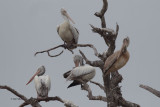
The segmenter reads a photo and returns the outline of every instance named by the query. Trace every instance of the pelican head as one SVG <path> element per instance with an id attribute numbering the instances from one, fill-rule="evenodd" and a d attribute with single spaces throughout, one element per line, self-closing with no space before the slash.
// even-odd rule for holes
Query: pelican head
<path id="1" fill-rule="evenodd" d="M 73 58 L 74 64 L 75 62 L 75 67 L 79 66 L 79 64 L 82 65 L 84 65 L 83 60 L 83 58 L 79 55 L 75 55 Z"/>
<path id="2" fill-rule="evenodd" d="M 46 67 L 42 66 L 40 67 L 39 67 L 37 71 L 38 71 L 38 74 L 36 75 L 40 76 L 44 74 L 45 72 L 45 68 Z"/>
<path id="3" fill-rule="evenodd" d="M 61 13 L 65 20 L 70 20 L 74 25 L 75 23 L 68 14 L 66 10 L 63 8 L 61 8 Z"/>
<path id="4" fill-rule="evenodd" d="M 33 80 L 36 75 L 39 76 L 43 75 L 45 72 L 45 68 L 46 67 L 42 66 L 40 67 L 39 67 L 37 71 L 31 78 L 26 85 L 27 85 Z"/>
<path id="5" fill-rule="evenodd" d="M 129 37 L 125 37 L 127 38 L 124 38 L 123 43 L 125 47 L 128 47 L 130 42 Z"/>
<path id="6" fill-rule="evenodd" d="M 127 48 L 128 47 L 130 42 L 129 37 L 125 37 L 127 38 L 124 38 L 123 43 L 121 50 L 122 52 L 126 52 Z"/>

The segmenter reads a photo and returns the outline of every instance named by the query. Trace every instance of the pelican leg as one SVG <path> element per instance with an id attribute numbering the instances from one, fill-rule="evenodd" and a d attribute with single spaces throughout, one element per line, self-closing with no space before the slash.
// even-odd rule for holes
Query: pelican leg
<path id="1" fill-rule="evenodd" d="M 75 79 L 78 81 L 82 83 L 82 84 L 86 84 L 84 83 L 86 82 L 81 79 Z"/>
<path id="2" fill-rule="evenodd" d="M 73 49 L 77 47 L 73 45 L 73 42 L 69 42 L 71 43 L 67 43 L 67 48 L 69 49 Z"/>
<path id="3" fill-rule="evenodd" d="M 47 94 L 45 98 L 48 98 L 48 94 L 49 90 L 47 86 L 46 91 L 47 89 Z M 48 102 L 50 100 L 45 101 Z"/>
<path id="4" fill-rule="evenodd" d="M 37 99 L 41 99 L 41 95 L 40 97 L 38 93 L 37 94 Z"/>
<path id="5" fill-rule="evenodd" d="M 37 91 L 37 100 L 39 97 L 39 95 Z"/>
<path id="6" fill-rule="evenodd" d="M 64 45 L 66 45 L 66 42 L 64 40 Z"/>
<path id="7" fill-rule="evenodd" d="M 47 90 L 46 88 L 47 92 L 46 99 L 48 96 L 48 94 L 49 90 L 47 86 Z"/>
<path id="8" fill-rule="evenodd" d="M 84 86 L 85 83 L 86 85 L 86 82 L 81 79 L 77 79 L 77 81 L 81 82 L 81 88 L 85 87 Z"/>
<path id="9" fill-rule="evenodd" d="M 68 49 L 68 46 L 66 42 L 64 40 L 64 44 L 62 45 L 64 45 L 64 49 Z"/>

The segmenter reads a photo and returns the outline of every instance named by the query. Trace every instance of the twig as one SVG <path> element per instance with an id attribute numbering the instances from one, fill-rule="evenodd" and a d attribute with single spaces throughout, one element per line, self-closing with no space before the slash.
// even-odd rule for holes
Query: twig
<path id="1" fill-rule="evenodd" d="M 74 44 L 74 46 L 81 47 L 89 47 L 93 49 L 94 51 L 95 56 L 99 56 L 99 54 L 97 50 L 94 45 L 90 44 Z"/>
<path id="2" fill-rule="evenodd" d="M 84 54 L 80 49 L 79 51 L 83 58 L 86 62 L 86 64 L 88 64 L 95 67 L 100 67 L 98 68 L 103 69 L 104 62 L 101 60 L 92 61 L 88 60 Z"/>
<path id="3" fill-rule="evenodd" d="M 83 90 L 87 91 L 88 93 L 87 98 L 88 96 L 89 100 L 98 100 L 106 102 L 108 102 L 107 98 L 102 96 L 94 96 L 93 97 L 92 92 L 88 84 L 82 84 L 84 85 L 80 88 Z"/>
<path id="4" fill-rule="evenodd" d="M 99 83 L 93 81 L 89 81 L 92 83 L 98 86 L 105 92 L 105 89 L 103 85 Z"/>
<path id="5" fill-rule="evenodd" d="M 160 98 L 160 91 L 157 90 L 150 87 L 151 86 L 143 85 L 142 84 L 138 86 L 150 92 L 156 96 Z"/>
<path id="6" fill-rule="evenodd" d="M 92 30 L 94 33 L 98 33 L 102 36 L 110 36 L 105 33 L 107 33 L 111 35 L 116 35 L 116 31 L 112 30 L 114 29 L 106 28 L 98 28 L 90 24 L 91 28 L 92 26 Z"/>
<path id="7" fill-rule="evenodd" d="M 52 48 L 42 51 L 37 52 L 34 54 L 35 56 L 40 53 L 44 53 L 47 52 L 48 54 L 48 56 L 52 57 L 56 57 L 62 54 L 63 52 L 62 50 L 59 54 L 55 55 L 50 55 L 50 53 L 49 52 L 60 47 L 66 48 L 65 47 L 64 43 L 63 45 L 59 45 L 53 48 Z"/>

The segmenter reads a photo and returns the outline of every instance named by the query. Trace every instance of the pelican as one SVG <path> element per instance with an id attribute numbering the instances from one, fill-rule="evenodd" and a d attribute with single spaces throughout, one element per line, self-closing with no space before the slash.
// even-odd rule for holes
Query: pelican
<path id="1" fill-rule="evenodd" d="M 111 72 L 116 71 L 123 67 L 128 61 L 130 56 L 128 50 L 127 52 L 127 48 L 129 44 L 129 37 L 128 37 L 123 40 L 123 44 L 120 50 L 117 51 L 107 58 L 104 65 L 104 74 L 107 75 Z"/>
<path id="2" fill-rule="evenodd" d="M 95 76 L 96 72 L 95 68 L 89 65 L 84 65 L 83 62 L 83 58 L 79 55 L 75 55 L 73 58 L 75 65 L 75 66 L 72 70 L 65 73 L 64 74 L 64 79 L 65 77 L 68 82 L 68 80 L 73 81 L 68 87 L 69 88 L 77 85 L 84 84 L 91 80 Z M 80 67 L 79 65 L 80 63 Z"/>
<path id="3" fill-rule="evenodd" d="M 74 25 L 75 23 L 74 22 L 68 14 L 66 10 L 62 8 L 61 9 L 61 13 L 65 21 L 57 27 L 57 32 L 61 38 L 64 42 L 64 45 L 66 43 L 69 48 L 72 49 L 76 48 L 76 46 L 72 46 L 72 44 L 77 44 L 78 42 L 79 33 L 77 29 L 69 22 L 71 21 Z"/>
<path id="4" fill-rule="evenodd" d="M 26 85 L 28 85 L 34 78 L 34 82 L 37 93 L 37 98 L 44 98 L 48 97 L 48 92 L 50 91 L 51 85 L 50 77 L 47 75 L 43 75 L 45 72 L 45 67 L 44 66 L 40 66 L 42 67 L 38 68 L 37 72 L 34 74 Z"/>

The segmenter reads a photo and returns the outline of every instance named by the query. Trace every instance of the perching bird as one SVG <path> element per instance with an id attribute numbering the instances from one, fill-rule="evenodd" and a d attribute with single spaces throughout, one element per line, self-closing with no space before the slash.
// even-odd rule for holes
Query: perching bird
<path id="1" fill-rule="evenodd" d="M 64 75 L 64 79 L 65 77 L 68 82 L 68 80 L 72 81 L 73 79 L 73 81 L 68 87 L 68 88 L 78 85 L 82 85 L 80 84 L 86 83 L 91 80 L 95 76 L 96 72 L 95 68 L 89 65 L 84 65 L 83 62 L 83 58 L 81 56 L 77 55 L 76 54 L 73 58 L 75 65 L 75 66 L 72 70 L 65 73 L 64 73 L 63 77 Z M 79 65 L 80 63 L 80 67 Z"/>
<path id="2" fill-rule="evenodd" d="M 57 27 L 57 31 L 59 35 L 64 42 L 64 44 L 65 42 L 67 46 L 71 49 L 77 48 L 76 47 L 76 46 L 71 45 L 73 44 L 77 44 L 78 42 L 79 33 L 77 29 L 69 22 L 71 21 L 74 25 L 75 23 L 74 22 L 68 14 L 66 10 L 62 8 L 61 9 L 61 13 L 65 21 Z"/>
<path id="3" fill-rule="evenodd" d="M 129 37 L 128 37 L 123 40 L 123 44 L 120 50 L 118 51 L 117 51 L 107 58 L 104 65 L 104 71 L 103 69 L 104 75 L 107 75 L 111 72 L 116 71 L 123 67 L 128 61 L 130 56 L 128 50 L 127 52 L 127 48 L 129 44 Z"/>
<path id="4" fill-rule="evenodd" d="M 47 75 L 43 75 L 45 72 L 45 67 L 44 66 L 40 66 L 42 67 L 38 68 L 37 72 L 34 74 L 26 85 L 28 85 L 34 78 L 34 82 L 37 93 L 37 98 L 44 98 L 48 97 L 48 92 L 50 91 L 51 85 L 50 77 Z"/>

